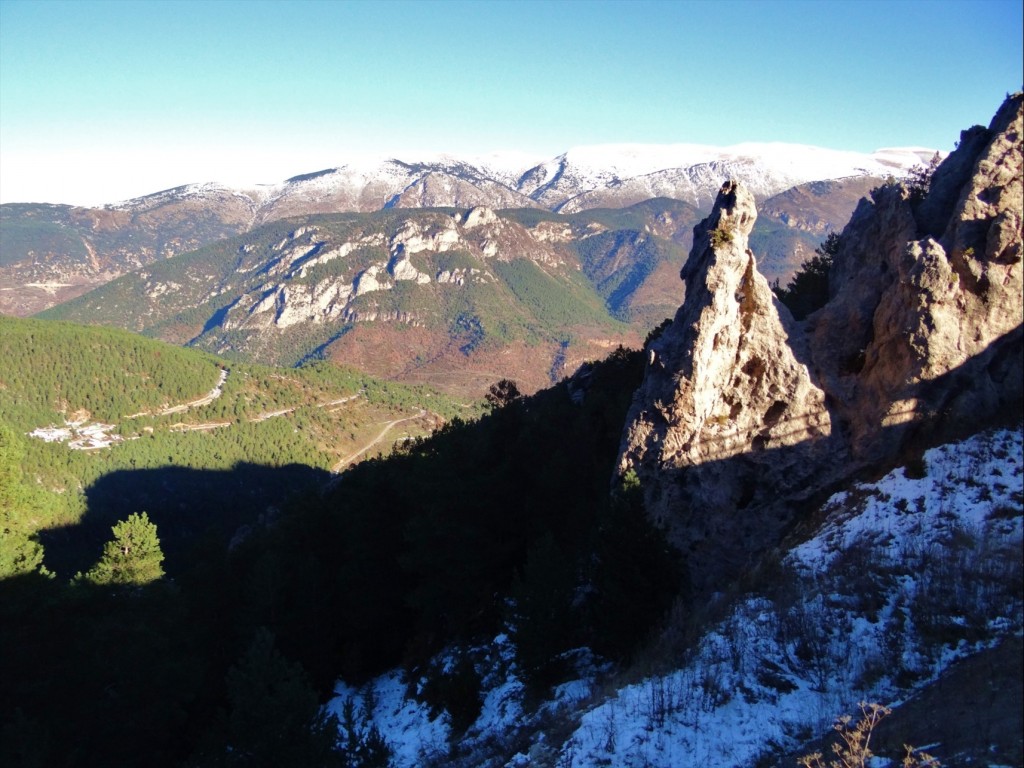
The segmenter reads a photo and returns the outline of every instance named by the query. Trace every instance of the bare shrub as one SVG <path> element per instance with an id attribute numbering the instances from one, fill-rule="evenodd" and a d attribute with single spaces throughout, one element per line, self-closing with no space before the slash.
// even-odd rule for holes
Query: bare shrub
<path id="1" fill-rule="evenodd" d="M 831 746 L 836 759 L 825 762 L 822 753 L 816 752 L 799 758 L 797 763 L 800 768 L 866 768 L 874 754 L 870 748 L 870 741 L 874 730 L 882 719 L 891 713 L 892 709 L 876 703 L 861 702 L 859 706 L 862 714 L 861 718 L 853 727 L 849 726 L 852 719 L 849 715 L 839 718 L 834 726 L 839 735 L 839 740 Z M 911 746 L 905 745 L 906 754 L 902 763 L 903 768 L 940 768 L 940 762 L 926 753 L 918 752 Z"/>

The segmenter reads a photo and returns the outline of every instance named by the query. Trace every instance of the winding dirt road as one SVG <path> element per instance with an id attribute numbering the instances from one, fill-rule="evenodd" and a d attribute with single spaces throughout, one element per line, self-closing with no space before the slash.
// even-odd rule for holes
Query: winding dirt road
<path id="1" fill-rule="evenodd" d="M 222 369 L 218 383 L 209 393 L 195 400 L 182 404 L 168 407 L 158 412 L 157 415 L 162 416 L 179 413 L 211 403 L 223 394 L 223 386 L 226 381 L 228 374 L 228 369 Z"/>
<path id="2" fill-rule="evenodd" d="M 383 440 L 385 436 L 392 428 L 401 423 L 414 420 L 425 416 L 428 411 L 421 409 L 416 415 L 390 421 L 385 423 L 379 434 L 372 440 L 356 452 L 342 459 L 332 467 L 332 473 L 337 474 L 348 464 L 361 456 L 377 444 Z"/>

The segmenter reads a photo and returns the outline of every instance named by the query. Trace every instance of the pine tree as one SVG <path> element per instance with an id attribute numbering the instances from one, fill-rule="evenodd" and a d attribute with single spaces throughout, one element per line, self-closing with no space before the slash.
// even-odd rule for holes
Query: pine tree
<path id="1" fill-rule="evenodd" d="M 369 716 L 364 711 L 361 718 L 357 718 L 354 702 L 350 697 L 343 706 L 340 721 L 340 731 L 343 735 L 340 747 L 343 753 L 343 763 L 346 768 L 389 768 L 392 750 L 377 727 L 370 720 Z"/>
<path id="2" fill-rule="evenodd" d="M 772 289 L 781 302 L 789 308 L 795 319 L 801 320 L 827 303 L 829 296 L 829 276 L 834 260 L 841 246 L 841 236 L 832 231 L 827 237 L 815 250 L 815 255 L 802 263 L 799 269 L 785 288 L 780 287 L 778 280 L 772 285 Z"/>
<path id="3" fill-rule="evenodd" d="M 86 580 L 99 585 L 145 585 L 164 576 L 162 565 L 164 557 L 157 534 L 156 525 L 151 522 L 146 512 L 131 514 L 127 519 L 114 525 L 112 529 L 114 538 L 106 543 L 101 559 L 86 575 Z"/>
<path id="4" fill-rule="evenodd" d="M 611 658 L 625 659 L 668 609 L 675 595 L 686 589 L 685 574 L 678 552 L 668 544 L 663 531 L 653 525 L 646 516 L 640 480 L 634 470 L 627 470 L 607 509 L 602 511 L 592 535 L 593 556 L 589 565 L 591 592 L 585 605 L 589 618 L 586 623 L 593 639 L 589 644 L 594 651 Z"/>
<path id="5" fill-rule="evenodd" d="M 577 583 L 575 564 L 556 544 L 549 531 L 532 545 L 522 572 L 515 580 L 512 587 L 512 595 L 515 606 L 513 628 L 517 658 L 530 683 L 541 689 L 556 681 L 565 670 L 565 660 L 561 657 L 565 651 L 579 644 L 579 616 L 573 605 Z"/>
<path id="6" fill-rule="evenodd" d="M 227 680 L 230 711 L 227 720 L 227 765 L 235 765 L 286 768 L 341 766 L 337 718 L 322 711 L 300 665 L 284 658 L 275 647 L 273 633 L 261 627 L 241 662 L 229 670 Z"/>
<path id="7" fill-rule="evenodd" d="M 30 505 L 27 491 L 22 478 L 21 462 L 24 458 L 24 451 L 12 429 L 0 423 L 0 579 L 35 571 L 42 565 L 43 555 L 42 545 L 30 538 L 30 531 L 24 530 L 21 519 Z"/>
<path id="8" fill-rule="evenodd" d="M 937 151 L 931 159 L 928 166 L 916 165 L 909 171 L 906 183 L 911 203 L 915 205 L 923 201 L 929 194 L 932 178 L 942 161 L 941 156 Z"/>
<path id="9" fill-rule="evenodd" d="M 491 386 L 485 395 L 485 399 L 492 408 L 500 408 L 509 404 L 522 397 L 521 393 L 515 381 L 508 379 L 503 379 Z"/>

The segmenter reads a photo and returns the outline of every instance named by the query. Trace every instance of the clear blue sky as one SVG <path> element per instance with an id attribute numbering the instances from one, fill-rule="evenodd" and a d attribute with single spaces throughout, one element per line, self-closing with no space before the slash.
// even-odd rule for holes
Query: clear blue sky
<path id="1" fill-rule="evenodd" d="M 188 182 L 214 180 L 268 182 L 338 164 L 352 154 L 481 153 L 516 150 L 550 158 L 574 146 L 602 143 L 700 143 L 724 145 L 746 141 L 784 141 L 863 151 L 891 145 L 951 149 L 962 128 L 989 120 L 1006 93 L 1022 88 L 1022 0 L 875 0 L 546 2 L 345 1 L 119 0 L 0 0 L 0 201 L 109 202 Z"/>

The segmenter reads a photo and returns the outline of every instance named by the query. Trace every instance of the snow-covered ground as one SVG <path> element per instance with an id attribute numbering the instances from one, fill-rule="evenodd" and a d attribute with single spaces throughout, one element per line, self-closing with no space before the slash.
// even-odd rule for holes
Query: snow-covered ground
<path id="1" fill-rule="evenodd" d="M 664 766 L 751 766 L 763 755 L 798 749 L 811 738 L 826 733 L 837 715 L 854 712 L 863 699 L 896 706 L 917 688 L 935 680 L 950 664 L 1022 631 L 1021 564 L 1024 455 L 1021 430 L 1000 430 L 926 452 L 922 468 L 894 470 L 876 483 L 859 484 L 831 498 L 822 509 L 823 523 L 816 533 L 782 556 L 771 583 L 724 606 L 726 618 L 708 629 L 699 642 L 676 661 L 664 660 L 666 671 L 600 695 L 600 675 L 592 674 L 557 688 L 553 700 L 527 713 L 507 635 L 468 653 L 483 681 L 481 714 L 459 740 L 460 765 L 557 766 L 564 768 Z M 396 767 L 441 764 L 453 732 L 447 713 L 432 716 L 429 707 L 408 697 L 401 671 L 394 671 L 358 691 L 340 683 L 330 709 L 339 713 L 351 698 L 394 748 Z M 560 738 L 545 732 L 553 714 L 561 711 Z"/>

